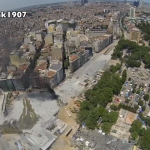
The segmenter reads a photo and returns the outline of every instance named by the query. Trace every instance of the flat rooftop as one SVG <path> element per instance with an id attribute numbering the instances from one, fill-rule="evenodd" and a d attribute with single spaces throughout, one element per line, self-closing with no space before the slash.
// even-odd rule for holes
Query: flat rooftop
<path id="1" fill-rule="evenodd" d="M 61 69 L 62 68 L 62 64 L 60 63 L 55 63 L 57 64 L 52 64 L 50 68 L 50 69 L 55 70 L 56 70 L 56 71 Z"/>

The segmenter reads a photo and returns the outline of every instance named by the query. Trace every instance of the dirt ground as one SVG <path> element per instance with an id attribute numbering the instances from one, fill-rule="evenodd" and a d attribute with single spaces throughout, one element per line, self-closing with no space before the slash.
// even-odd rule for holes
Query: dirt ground
<path id="1" fill-rule="evenodd" d="M 70 140 L 73 135 L 77 130 L 79 126 L 76 122 L 76 113 L 72 113 L 71 110 L 74 107 L 78 109 L 78 108 L 74 103 L 75 100 L 74 99 L 70 101 L 67 106 L 61 108 L 58 114 L 58 118 L 62 120 L 63 121 L 68 124 L 68 126 L 62 135 L 60 135 L 58 139 L 56 141 L 52 147 L 53 150 L 62 150 L 62 148 L 66 150 L 75 150 L 75 148 L 71 147 L 70 146 Z M 66 137 L 66 134 L 71 127 L 72 129 L 72 130 L 70 134 Z M 69 116 L 70 114 L 72 116 Z M 67 114 L 69 113 L 69 115 Z M 68 113 L 67 112 L 68 110 Z"/>

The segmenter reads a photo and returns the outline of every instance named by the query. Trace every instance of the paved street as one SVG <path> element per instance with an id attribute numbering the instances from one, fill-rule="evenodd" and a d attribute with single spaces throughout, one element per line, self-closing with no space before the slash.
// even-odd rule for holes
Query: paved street
<path id="1" fill-rule="evenodd" d="M 102 51 L 99 53 L 95 53 L 93 57 L 85 64 L 74 73 L 72 78 L 71 79 L 67 79 L 59 86 L 55 89 L 56 95 L 57 93 L 62 101 L 63 99 L 63 102 L 67 102 L 72 98 L 70 97 L 78 96 L 84 89 L 84 88 L 81 84 L 80 86 L 80 82 L 83 82 L 89 75 L 89 77 L 93 77 L 97 70 L 98 71 L 104 68 L 106 63 L 111 59 L 111 57 L 112 51 L 111 51 L 106 55 L 102 54 L 109 49 L 112 49 L 117 45 L 118 41 L 114 41 L 114 43 L 113 43 L 106 48 Z"/>

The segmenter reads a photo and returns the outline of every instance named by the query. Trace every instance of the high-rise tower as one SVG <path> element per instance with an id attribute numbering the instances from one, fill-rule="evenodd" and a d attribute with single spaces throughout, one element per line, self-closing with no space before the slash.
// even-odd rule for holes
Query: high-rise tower
<path id="1" fill-rule="evenodd" d="M 141 7 L 142 9 L 143 5 L 143 0 L 139 0 L 139 7 Z"/>
<path id="2" fill-rule="evenodd" d="M 130 10 L 130 18 L 133 18 L 131 19 L 135 18 L 135 10 L 137 10 L 133 7 L 131 7 Z"/>
<path id="3" fill-rule="evenodd" d="M 73 4 L 72 0 L 67 0 L 68 4 L 68 11 L 72 6 L 73 8 Z"/>
<path id="4" fill-rule="evenodd" d="M 88 3 L 88 0 L 81 0 L 81 4 L 82 6 L 86 3 Z"/>

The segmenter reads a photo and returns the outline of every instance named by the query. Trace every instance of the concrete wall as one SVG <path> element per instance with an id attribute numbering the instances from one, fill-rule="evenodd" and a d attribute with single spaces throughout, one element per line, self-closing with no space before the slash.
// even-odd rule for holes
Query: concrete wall
<path id="1" fill-rule="evenodd" d="M 61 69 L 57 71 L 57 77 L 58 85 L 63 79 L 63 74 L 64 76 L 63 72 L 63 68 L 61 68 Z"/>
<path id="2" fill-rule="evenodd" d="M 49 83 L 50 83 L 51 88 L 54 88 L 58 83 L 57 77 L 57 73 L 51 78 Z"/>

